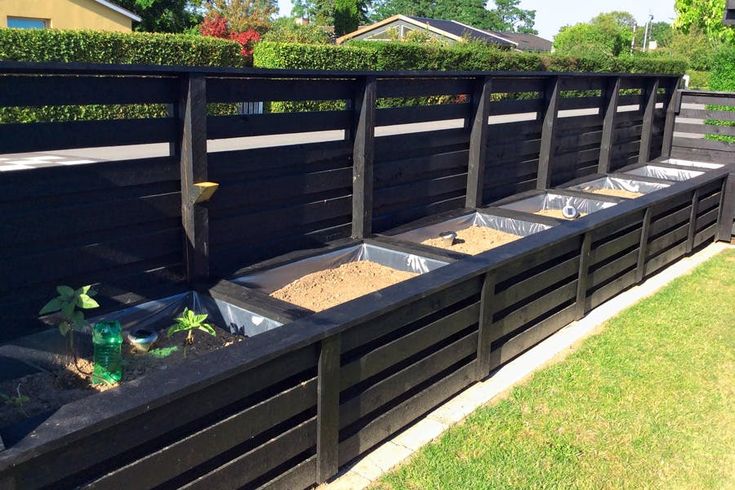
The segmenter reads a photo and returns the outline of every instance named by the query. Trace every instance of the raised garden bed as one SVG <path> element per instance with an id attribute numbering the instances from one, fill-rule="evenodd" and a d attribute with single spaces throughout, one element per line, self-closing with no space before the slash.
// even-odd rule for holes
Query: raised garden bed
<path id="1" fill-rule="evenodd" d="M 320 311 L 382 289 L 444 266 L 447 262 L 364 243 L 305 258 L 283 265 L 258 271 L 235 278 L 234 282 L 267 294 L 276 299 L 290 303 L 312 311 Z"/>
<path id="2" fill-rule="evenodd" d="M 610 196 L 625 198 L 634 198 L 668 187 L 666 183 L 659 183 L 629 179 L 618 177 L 603 177 L 582 183 L 573 185 L 565 188 L 571 190 L 577 190 L 590 193 L 595 193 Z"/>
<path id="3" fill-rule="evenodd" d="M 616 202 L 602 200 L 598 200 L 582 197 L 551 192 L 547 192 L 524 198 L 500 205 L 501 208 L 544 216 L 559 219 L 566 219 L 563 214 L 562 211 L 565 206 L 572 206 L 579 212 L 580 218 L 592 213 L 615 206 Z"/>
<path id="4" fill-rule="evenodd" d="M 549 228 L 549 225 L 480 212 L 476 212 L 453 218 L 434 224 L 392 235 L 396 239 L 444 249 L 453 252 L 474 255 L 500 246 Z M 450 241 L 441 236 L 447 232 L 456 233 L 456 238 Z"/>
<path id="5" fill-rule="evenodd" d="M 125 384 L 154 372 L 165 370 L 220 349 L 239 343 L 247 338 L 281 326 L 279 322 L 245 309 L 198 292 L 187 292 L 159 300 L 148 302 L 88 319 L 90 326 L 100 321 L 119 321 L 123 329 L 122 361 L 123 375 L 119 384 Z M 29 336 L 0 346 L 0 356 L 7 370 L 0 376 L 0 393 L 11 395 L 14 401 L 0 405 L 0 434 L 7 443 L 14 443 L 31 430 L 36 425 L 62 406 L 98 393 L 116 389 L 118 384 L 101 383 L 93 385 L 90 380 L 94 364 L 90 329 L 75 334 L 77 359 L 68 351 L 65 338 L 55 329 Z M 184 334 L 167 335 L 167 330 L 186 308 L 208 316 L 207 322 L 213 325 L 216 332 L 215 336 L 200 332 L 194 335 L 192 345 L 185 345 Z M 148 352 L 142 352 L 135 348 L 127 338 L 127 334 L 140 329 L 156 332 L 159 336 Z"/>
<path id="6" fill-rule="evenodd" d="M 645 165 L 640 167 L 624 171 L 623 173 L 628 175 L 645 177 L 673 181 L 683 181 L 688 180 L 703 174 L 703 171 L 684 169 L 654 165 Z"/>
<path id="7" fill-rule="evenodd" d="M 725 164 L 699 161 L 693 161 L 676 158 L 661 159 L 661 163 L 665 163 L 671 165 L 686 167 L 691 167 L 705 169 L 715 169 L 722 168 Z"/>

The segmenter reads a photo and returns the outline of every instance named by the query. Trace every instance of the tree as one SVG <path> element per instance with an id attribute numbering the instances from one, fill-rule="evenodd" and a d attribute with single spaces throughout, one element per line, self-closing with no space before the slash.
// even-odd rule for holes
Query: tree
<path id="1" fill-rule="evenodd" d="M 499 21 L 500 25 L 497 30 L 505 32 L 518 32 L 534 34 L 539 32 L 534 29 L 536 10 L 527 10 L 519 8 L 520 0 L 495 0 L 496 7 L 494 11 Z"/>
<path id="2" fill-rule="evenodd" d="M 572 26 L 564 26 L 554 39 L 554 47 L 557 53 L 564 55 L 577 56 L 617 56 L 627 47 L 626 40 L 620 29 L 588 23 L 579 23 Z"/>
<path id="3" fill-rule="evenodd" d="M 179 33 L 191 29 L 201 22 L 202 18 L 196 7 L 201 3 L 197 0 L 115 0 L 119 5 L 139 15 L 143 19 L 134 28 L 139 31 Z"/>
<path id="4" fill-rule="evenodd" d="M 278 7 L 277 0 L 205 0 L 204 8 L 207 16 L 216 15 L 224 17 L 227 21 L 230 31 L 235 32 L 246 32 L 252 30 L 262 33 L 268 29 L 272 21 L 273 16 L 278 12 Z"/>
<path id="5" fill-rule="evenodd" d="M 311 23 L 303 25 L 296 23 L 295 19 L 285 17 L 277 19 L 272 25 L 271 28 L 263 37 L 263 41 L 288 43 L 311 44 L 330 44 L 330 35 L 320 26 Z"/>
<path id="6" fill-rule="evenodd" d="M 723 21 L 726 4 L 726 0 L 675 0 L 675 8 L 677 12 L 677 17 L 674 23 L 674 28 L 680 30 L 685 33 L 689 33 L 694 27 L 704 33 L 709 39 L 720 42 L 735 43 L 735 29 L 724 25 Z"/>
<path id="7" fill-rule="evenodd" d="M 365 13 L 360 10 L 361 6 L 359 0 L 335 0 L 334 17 L 334 27 L 336 36 L 340 36 L 355 31 L 359 26 L 361 19 L 365 18 Z"/>
<path id="8" fill-rule="evenodd" d="M 478 28 L 497 31 L 535 32 L 533 28 L 535 20 L 535 11 L 522 9 L 518 7 L 520 0 L 495 0 L 495 8 L 491 10 L 487 9 L 485 0 L 375 0 L 371 20 L 378 21 L 394 15 L 399 14 L 445 20 L 455 20 Z"/>

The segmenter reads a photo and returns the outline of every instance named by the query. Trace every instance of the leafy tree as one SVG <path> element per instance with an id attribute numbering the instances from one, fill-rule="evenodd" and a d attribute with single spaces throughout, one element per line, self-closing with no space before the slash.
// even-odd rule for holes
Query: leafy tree
<path id="1" fill-rule="evenodd" d="M 675 8 L 677 12 L 677 17 L 674 23 L 674 28 L 680 30 L 685 33 L 688 33 L 694 28 L 698 29 L 706 35 L 710 40 L 722 42 L 735 43 L 735 28 L 724 25 L 723 18 L 727 0 L 675 0 Z"/>
<path id="2" fill-rule="evenodd" d="M 335 35 L 340 36 L 357 30 L 360 23 L 361 19 L 365 18 L 365 12 L 361 11 L 361 6 L 359 0 L 335 0 L 334 5 L 334 21 Z"/>
<path id="3" fill-rule="evenodd" d="M 663 48 L 657 50 L 656 52 L 663 55 L 667 54 L 688 60 L 689 69 L 700 71 L 708 71 L 713 68 L 713 55 L 719 48 L 721 43 L 711 40 L 698 28 L 694 27 L 687 33 L 678 30 L 673 32 L 671 40 L 668 45 Z"/>
<path id="4" fill-rule="evenodd" d="M 497 30 L 505 32 L 508 31 L 535 34 L 539 32 L 534 29 L 536 10 L 527 10 L 519 8 L 520 0 L 495 0 L 496 7 L 493 13 L 497 16 L 499 23 Z"/>
<path id="5" fill-rule="evenodd" d="M 272 24 L 271 28 L 263 37 L 263 41 L 274 42 L 289 43 L 312 44 L 326 44 L 330 43 L 330 35 L 320 26 L 311 23 L 305 25 L 297 24 L 294 18 L 283 17 L 278 19 Z"/>
<path id="6" fill-rule="evenodd" d="M 203 19 L 197 8 L 201 0 L 115 0 L 119 5 L 137 14 L 143 19 L 134 28 L 139 31 L 181 33 L 194 27 Z"/>
<path id="7" fill-rule="evenodd" d="M 554 39 L 554 45 L 556 52 L 563 55 L 578 56 L 598 56 L 602 55 L 617 56 L 623 52 L 629 45 L 629 39 L 625 30 L 614 24 L 605 23 L 601 24 L 579 23 L 572 26 L 564 26 Z"/>
<path id="8" fill-rule="evenodd" d="M 205 0 L 204 7 L 207 16 L 218 15 L 224 17 L 227 21 L 230 31 L 235 32 L 245 32 L 253 30 L 263 34 L 270 26 L 273 17 L 278 11 L 278 7 L 277 0 Z"/>

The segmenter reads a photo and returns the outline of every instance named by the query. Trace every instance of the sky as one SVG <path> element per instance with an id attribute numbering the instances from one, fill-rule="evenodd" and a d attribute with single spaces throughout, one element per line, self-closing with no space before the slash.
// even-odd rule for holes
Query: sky
<path id="1" fill-rule="evenodd" d="M 664 21 L 671 22 L 675 16 L 674 7 L 674 0 L 588 0 L 584 1 L 576 0 L 521 0 L 521 7 L 523 8 L 537 11 L 535 24 L 540 36 L 552 40 L 562 26 L 588 21 L 599 13 L 616 10 L 629 12 L 633 14 L 642 26 L 647 19 L 649 14 L 654 14 L 654 21 Z M 289 14 L 291 9 L 291 0 L 279 0 L 280 15 L 285 16 Z"/>

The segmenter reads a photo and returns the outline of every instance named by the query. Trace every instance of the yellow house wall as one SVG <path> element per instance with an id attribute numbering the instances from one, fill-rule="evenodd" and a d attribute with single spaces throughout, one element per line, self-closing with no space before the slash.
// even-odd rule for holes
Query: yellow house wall
<path id="1" fill-rule="evenodd" d="M 49 27 L 57 29 L 81 29 L 126 32 L 132 31 L 132 23 L 131 19 L 92 0 L 0 0 L 0 26 L 7 27 L 7 17 L 24 17 L 45 19 L 49 20 Z"/>

